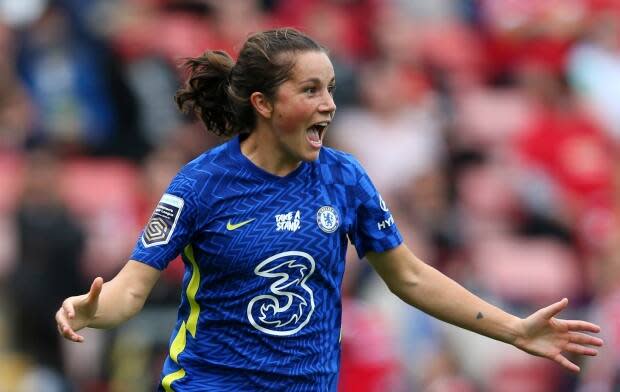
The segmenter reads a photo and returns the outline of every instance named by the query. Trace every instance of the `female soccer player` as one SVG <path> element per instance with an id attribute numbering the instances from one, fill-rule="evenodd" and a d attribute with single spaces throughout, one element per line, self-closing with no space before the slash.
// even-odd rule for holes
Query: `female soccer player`
<path id="1" fill-rule="evenodd" d="M 414 256 L 406 247 L 387 206 L 358 162 L 352 156 L 321 145 L 336 110 L 332 95 L 335 84 L 334 71 L 325 49 L 308 37 L 293 29 L 278 29 L 250 35 L 235 62 L 223 51 L 210 51 L 187 62 L 190 77 L 175 98 L 180 109 L 198 116 L 209 131 L 233 138 L 190 162 L 179 172 L 160 201 L 140 237 L 128 263 L 109 283 L 96 277 L 88 294 L 67 298 L 55 316 L 60 334 L 71 341 L 84 341 L 76 332 L 85 327 L 102 328 L 114 327 L 138 313 L 163 269 L 181 252 L 186 267 L 181 304 L 163 370 L 160 391 L 236 391 L 261 390 L 284 391 L 335 391 L 339 370 L 341 310 L 341 286 L 347 242 L 351 240 L 360 257 L 366 257 L 393 293 L 408 303 L 440 319 L 509 344 L 535 355 L 549 358 L 571 370 L 580 370 L 561 353 L 596 355 L 602 341 L 583 332 L 599 332 L 599 327 L 588 322 L 559 320 L 554 316 L 568 305 L 565 299 L 542 309 L 522 320 L 485 302 Z"/>

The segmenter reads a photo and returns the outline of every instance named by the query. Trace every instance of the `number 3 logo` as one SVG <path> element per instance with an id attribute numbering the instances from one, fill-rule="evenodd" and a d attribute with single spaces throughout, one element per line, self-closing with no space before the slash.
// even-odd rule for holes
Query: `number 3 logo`
<path id="1" fill-rule="evenodd" d="M 306 284 L 307 279 L 315 272 L 315 261 L 308 253 L 297 251 L 288 251 L 274 255 L 263 261 L 254 269 L 255 274 L 262 277 L 275 280 L 269 287 L 270 294 L 256 296 L 249 303 L 247 309 L 247 316 L 253 327 L 267 334 L 279 336 L 290 336 L 301 330 L 309 321 L 315 307 L 313 292 Z"/>

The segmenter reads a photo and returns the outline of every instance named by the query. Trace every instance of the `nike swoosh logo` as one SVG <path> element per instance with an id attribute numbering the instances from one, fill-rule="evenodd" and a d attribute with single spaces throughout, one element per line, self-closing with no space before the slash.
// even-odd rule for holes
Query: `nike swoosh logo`
<path id="1" fill-rule="evenodd" d="M 229 220 L 226 226 L 226 229 L 230 231 L 236 230 L 237 229 L 255 220 L 255 218 L 254 218 L 241 222 L 233 224 L 230 220 Z"/>

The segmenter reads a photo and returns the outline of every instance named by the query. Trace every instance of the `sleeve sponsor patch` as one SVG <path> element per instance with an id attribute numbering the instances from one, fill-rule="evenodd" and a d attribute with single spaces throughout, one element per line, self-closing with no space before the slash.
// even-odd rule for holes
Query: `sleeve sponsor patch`
<path id="1" fill-rule="evenodd" d="M 164 194 L 154 211 L 145 228 L 142 237 L 142 242 L 145 247 L 167 244 L 172 236 L 178 220 L 184 205 L 184 200 L 176 196 L 169 194 Z"/>

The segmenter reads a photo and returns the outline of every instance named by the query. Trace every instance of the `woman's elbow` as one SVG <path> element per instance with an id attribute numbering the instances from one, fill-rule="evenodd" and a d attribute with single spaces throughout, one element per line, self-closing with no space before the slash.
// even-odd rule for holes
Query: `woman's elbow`
<path id="1" fill-rule="evenodd" d="M 393 279 L 386 281 L 387 286 L 391 293 L 404 300 L 412 295 L 416 290 L 420 283 L 418 276 L 414 274 L 404 274 Z"/>

